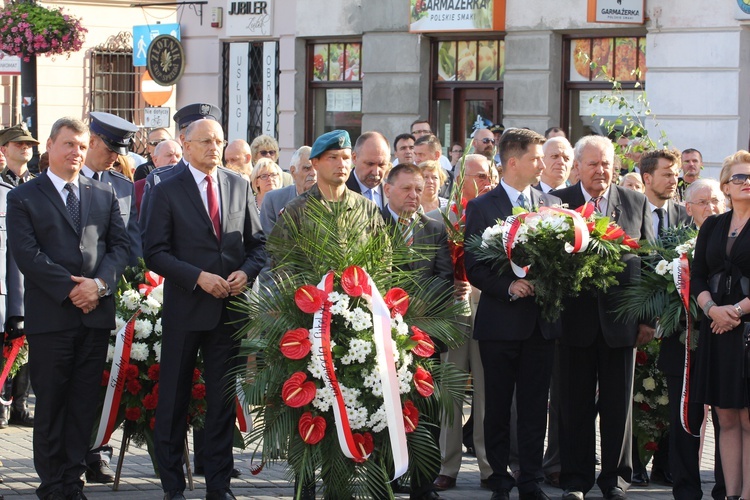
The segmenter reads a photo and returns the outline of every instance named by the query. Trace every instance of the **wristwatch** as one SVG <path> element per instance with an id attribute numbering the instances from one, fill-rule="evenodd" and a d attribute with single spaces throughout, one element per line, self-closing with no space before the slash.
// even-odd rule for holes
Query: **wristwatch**
<path id="1" fill-rule="evenodd" d="M 100 278 L 95 278 L 94 280 L 97 286 L 98 296 L 101 298 L 106 296 L 107 294 L 107 287 L 104 283 Z"/>

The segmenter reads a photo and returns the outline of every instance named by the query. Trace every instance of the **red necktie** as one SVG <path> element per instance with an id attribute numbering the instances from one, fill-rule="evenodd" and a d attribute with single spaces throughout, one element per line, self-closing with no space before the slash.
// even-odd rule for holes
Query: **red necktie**
<path id="1" fill-rule="evenodd" d="M 206 176 L 207 188 L 207 201 L 208 213 L 213 225 L 216 236 L 219 241 L 221 240 L 221 226 L 219 212 L 219 206 L 216 194 L 213 188 L 212 176 L 208 175 Z"/>

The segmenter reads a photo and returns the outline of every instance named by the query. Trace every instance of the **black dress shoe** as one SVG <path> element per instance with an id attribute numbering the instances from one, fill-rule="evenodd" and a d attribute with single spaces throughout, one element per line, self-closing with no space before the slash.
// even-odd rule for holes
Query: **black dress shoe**
<path id="1" fill-rule="evenodd" d="M 242 473 L 241 472 L 238 468 L 233 468 L 230 474 L 230 477 L 233 478 L 238 478 L 240 477 Z"/>
<path id="2" fill-rule="evenodd" d="M 224 490 L 212 491 L 207 491 L 206 496 L 206 500 L 236 500 L 236 498 L 233 494 L 230 489 L 222 489 Z"/>
<path id="3" fill-rule="evenodd" d="M 9 424 L 8 421 L 8 409 L 7 407 L 0 404 L 0 429 L 2 429 L 7 428 Z"/>
<path id="4" fill-rule="evenodd" d="M 660 468 L 652 468 L 651 473 L 651 481 L 657 484 L 669 486 L 673 486 L 673 478 L 671 472 L 665 470 Z"/>
<path id="5" fill-rule="evenodd" d="M 108 463 L 102 461 L 101 461 L 88 465 L 86 472 L 86 481 L 92 483 L 100 483 L 104 484 L 111 483 L 114 481 L 115 476 Z"/>
<path id="6" fill-rule="evenodd" d="M 178 492 L 170 493 L 169 492 L 165 493 L 163 499 L 166 500 L 185 500 L 185 497 L 182 491 Z"/>
<path id="7" fill-rule="evenodd" d="M 645 471 L 643 472 L 634 472 L 632 477 L 631 484 L 634 486 L 645 487 L 649 486 L 649 479 L 648 475 Z"/>
<path id="8" fill-rule="evenodd" d="M 27 427 L 34 427 L 34 418 L 27 410 L 17 411 L 13 411 L 11 408 L 10 417 L 8 421 L 10 425 L 13 425 Z"/>
<path id="9" fill-rule="evenodd" d="M 519 493 L 519 500 L 550 500 L 546 493 L 540 489 L 530 493 Z"/>
<path id="10" fill-rule="evenodd" d="M 604 494 L 604 500 L 626 500 L 627 497 L 624 491 L 620 488 L 615 486 L 608 489 Z"/>
<path id="11" fill-rule="evenodd" d="M 492 496 L 491 495 L 491 500 L 509 500 L 510 496 L 509 491 L 505 489 L 500 489 L 498 490 L 494 490 Z"/>
<path id="12" fill-rule="evenodd" d="M 562 496 L 562 500 L 584 500 L 584 495 L 581 491 L 569 490 L 565 490 Z"/>

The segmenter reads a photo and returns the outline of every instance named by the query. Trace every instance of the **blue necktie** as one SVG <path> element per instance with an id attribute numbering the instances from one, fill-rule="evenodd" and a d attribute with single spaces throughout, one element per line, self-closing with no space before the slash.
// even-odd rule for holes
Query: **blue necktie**
<path id="1" fill-rule="evenodd" d="M 528 210 L 528 202 L 526 196 L 522 193 L 520 193 L 517 200 L 517 205 L 520 207 Z"/>
<path id="2" fill-rule="evenodd" d="M 81 230 L 80 207 L 80 202 L 74 191 L 72 183 L 66 183 L 64 188 L 68 193 L 66 200 L 66 207 L 72 219 L 77 232 L 80 234 Z"/>

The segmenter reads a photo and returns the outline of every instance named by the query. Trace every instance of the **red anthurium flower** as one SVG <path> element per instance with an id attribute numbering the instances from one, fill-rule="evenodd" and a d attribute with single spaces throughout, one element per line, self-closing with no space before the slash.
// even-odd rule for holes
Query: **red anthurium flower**
<path id="1" fill-rule="evenodd" d="M 412 352 L 418 356 L 427 358 L 433 355 L 435 351 L 435 346 L 429 335 L 415 326 L 411 326 L 413 334 L 410 339 L 418 344 L 414 348 L 413 346 Z"/>
<path id="2" fill-rule="evenodd" d="M 347 294 L 353 297 L 358 297 L 364 294 L 371 295 L 371 289 L 368 282 L 366 273 L 361 267 L 355 266 L 350 266 L 342 272 L 341 283 L 342 287 Z"/>
<path id="3" fill-rule="evenodd" d="M 590 203 L 584 203 L 586 204 L 580 206 L 575 210 L 578 212 L 583 216 L 581 217 L 587 218 L 591 217 L 595 210 L 594 204 Z"/>
<path id="4" fill-rule="evenodd" d="M 298 328 L 298 329 L 287 331 L 280 340 L 280 349 L 282 354 L 289 359 L 298 360 L 304 358 L 310 351 L 311 347 L 311 343 L 309 339 L 309 333 L 307 329 L 303 328 Z"/>
<path id="5" fill-rule="evenodd" d="M 401 288 L 394 287 L 388 291 L 384 297 L 384 300 L 387 306 L 391 311 L 392 317 L 396 314 L 405 315 L 409 305 L 409 295 Z"/>
<path id="6" fill-rule="evenodd" d="M 312 285 L 305 285 L 297 289 L 294 300 L 299 309 L 308 314 L 316 313 L 322 306 L 327 296 L 325 292 Z"/>
<path id="7" fill-rule="evenodd" d="M 309 403 L 314 399 L 316 392 L 316 385 L 311 381 L 306 382 L 307 378 L 306 374 L 302 372 L 296 372 L 285 382 L 282 388 L 282 399 L 287 405 L 294 408 L 301 407 Z"/>
<path id="8" fill-rule="evenodd" d="M 304 442 L 311 445 L 317 444 L 324 436 L 326 427 L 326 422 L 324 418 L 320 416 L 312 416 L 311 412 L 305 412 L 300 418 L 298 425 L 299 432 Z"/>
<path id="9" fill-rule="evenodd" d="M 593 233 L 595 229 L 596 225 L 597 224 L 593 221 L 586 223 L 589 234 L 590 233 Z"/>
<path id="10" fill-rule="evenodd" d="M 624 236 L 625 234 L 624 230 L 620 227 L 614 224 L 610 224 L 602 237 L 603 240 L 612 241 Z"/>
<path id="11" fill-rule="evenodd" d="M 419 421 L 419 413 L 412 401 L 408 400 L 404 403 L 402 411 L 404 420 L 405 428 L 405 432 L 408 433 L 413 432 L 417 428 Z"/>
<path id="12" fill-rule="evenodd" d="M 622 243 L 632 249 L 636 249 L 640 248 L 638 241 L 634 240 L 635 239 L 626 236 Z"/>
<path id="13" fill-rule="evenodd" d="M 434 383 L 432 375 L 426 370 L 420 366 L 418 366 L 415 373 L 413 378 L 417 391 L 420 395 L 424 397 L 428 397 L 432 395 L 434 391 Z"/>
<path id="14" fill-rule="evenodd" d="M 373 451 L 374 447 L 373 438 L 370 433 L 359 434 L 361 433 L 355 433 L 352 435 L 356 447 L 364 457 L 368 456 Z M 364 462 L 366 458 L 361 459 L 363 460 L 355 460 L 359 462 Z"/>

